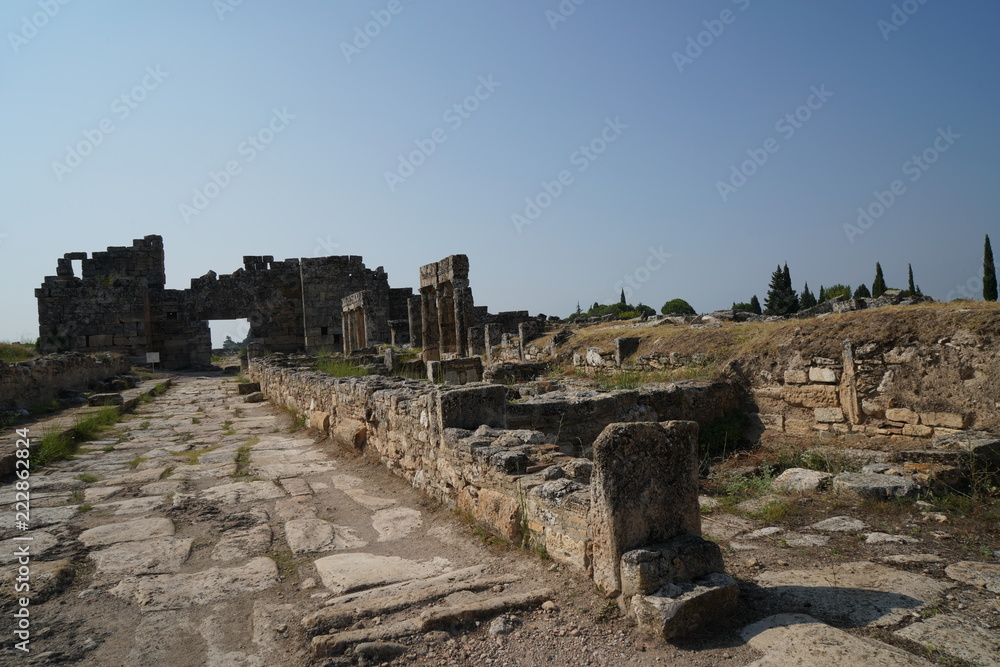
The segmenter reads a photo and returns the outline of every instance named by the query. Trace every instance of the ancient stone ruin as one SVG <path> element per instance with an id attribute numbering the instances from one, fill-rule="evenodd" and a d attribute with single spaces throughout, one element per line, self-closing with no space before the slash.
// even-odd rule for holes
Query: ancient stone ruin
<path id="1" fill-rule="evenodd" d="M 461 358 L 499 344 L 503 333 L 517 334 L 520 325 L 535 322 L 525 311 L 492 315 L 474 304 L 468 278 L 469 262 L 465 255 L 452 256 L 420 268 L 420 296 L 414 296 L 411 288 L 391 288 L 384 268 L 368 269 L 358 255 L 276 260 L 271 256 L 245 256 L 244 267 L 224 276 L 210 271 L 183 290 L 166 289 L 163 240 L 152 234 L 126 247 L 111 247 L 101 253 L 71 252 L 58 259 L 56 276 L 48 276 L 36 291 L 39 314 L 40 352 L 117 352 L 143 364 L 147 353 L 158 352 L 163 369 L 208 367 L 211 359 L 210 320 L 248 319 L 250 327 L 249 340 L 256 348 L 270 352 L 317 352 L 321 350 L 350 353 L 384 344 L 421 346 L 425 361 Z M 82 263 L 82 276 L 75 276 L 73 261 Z"/>

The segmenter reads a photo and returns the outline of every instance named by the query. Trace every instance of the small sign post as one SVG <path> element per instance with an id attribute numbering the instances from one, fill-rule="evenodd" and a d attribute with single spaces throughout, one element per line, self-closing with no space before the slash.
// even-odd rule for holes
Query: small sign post
<path id="1" fill-rule="evenodd" d="M 155 365 L 160 362 L 160 352 L 146 352 L 146 362 L 151 365 L 155 371 Z"/>

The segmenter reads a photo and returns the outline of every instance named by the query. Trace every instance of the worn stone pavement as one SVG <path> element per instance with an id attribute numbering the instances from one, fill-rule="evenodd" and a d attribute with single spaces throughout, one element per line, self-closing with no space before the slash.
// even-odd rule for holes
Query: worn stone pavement
<path id="1" fill-rule="evenodd" d="M 308 662 L 308 642 L 300 620 L 330 597 L 373 586 L 424 578 L 475 566 L 477 574 L 501 565 L 484 556 L 482 546 L 460 535 L 461 526 L 448 511 L 426 504 L 401 481 L 390 490 L 380 488 L 387 474 L 361 461 L 338 461 L 305 431 L 290 432 L 290 418 L 266 403 L 244 403 L 232 378 L 181 376 L 167 393 L 140 408 L 108 438 L 85 444 L 76 458 L 36 472 L 31 476 L 32 530 L 25 534 L 13 529 L 13 511 L 0 516 L 0 566 L 10 564 L 14 535 L 32 535 L 33 601 L 37 615 L 27 664 L 52 662 L 94 665 L 300 665 Z M 54 606 L 38 607 L 46 598 L 58 595 L 75 576 L 75 581 Z M 5 485 L 0 503 L 13 502 L 13 488 Z M 522 578 L 507 567 L 510 583 Z"/>
<path id="2" fill-rule="evenodd" d="M 403 481 L 364 460 L 350 458 L 303 430 L 293 430 L 291 417 L 267 403 L 245 403 L 232 377 L 181 375 L 167 393 L 143 405 L 102 439 L 85 444 L 77 457 L 31 473 L 31 530 L 24 534 L 14 526 L 12 484 L 0 485 L 0 665 L 71 664 L 110 666 L 244 666 L 366 663 L 404 650 L 396 664 L 597 665 L 641 664 L 756 665 L 930 664 L 910 652 L 838 628 L 881 627 L 916 646 L 943 648 L 974 666 L 1000 664 L 1000 643 L 987 621 L 1000 593 L 1000 567 L 993 563 L 953 563 L 937 578 L 895 568 L 930 559 L 925 555 L 884 556 L 885 565 L 863 562 L 820 566 L 820 562 L 789 563 L 792 543 L 803 551 L 822 550 L 835 531 L 862 531 L 864 524 L 844 516 L 821 521 L 801 535 L 724 514 L 703 516 L 703 528 L 727 549 L 727 563 L 742 580 L 741 612 L 728 626 L 676 646 L 642 636 L 623 622 L 607 619 L 606 606 L 587 579 L 519 550 L 488 549 L 446 510 L 428 502 Z M 9 628 L 17 536 L 31 536 L 31 653 L 14 652 Z M 321 636 L 321 656 L 312 652 L 315 633 Z M 923 545 L 892 544 L 909 552 Z M 45 430 L 42 423 L 31 428 L 35 438 Z M 764 542 L 781 540 L 771 553 Z"/>

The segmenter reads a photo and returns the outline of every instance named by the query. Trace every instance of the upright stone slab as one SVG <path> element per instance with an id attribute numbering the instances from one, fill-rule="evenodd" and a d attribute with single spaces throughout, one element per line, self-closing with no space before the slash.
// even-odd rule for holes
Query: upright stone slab
<path id="1" fill-rule="evenodd" d="M 590 520 L 593 542 L 593 579 L 611 597 L 621 592 L 620 559 L 625 552 L 641 547 L 666 541 L 683 534 L 700 535 L 701 527 L 698 501 L 697 446 L 698 425 L 693 421 L 615 423 L 606 427 L 593 445 L 594 466 L 591 481 L 592 502 Z"/>

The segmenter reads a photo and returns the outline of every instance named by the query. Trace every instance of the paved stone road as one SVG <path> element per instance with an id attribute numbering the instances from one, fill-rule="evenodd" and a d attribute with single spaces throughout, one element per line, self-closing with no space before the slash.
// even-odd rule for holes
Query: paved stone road
<path id="1" fill-rule="evenodd" d="M 308 660 L 309 645 L 300 620 L 329 598 L 373 586 L 430 577 L 477 565 L 473 572 L 484 572 L 484 548 L 455 532 L 461 529 L 449 512 L 426 504 L 403 483 L 361 461 L 337 461 L 304 431 L 290 432 L 289 418 L 266 403 L 244 404 L 231 377 L 179 377 L 168 393 L 137 409 L 115 437 L 90 443 L 77 458 L 37 472 L 32 476 L 34 604 L 59 593 L 76 569 L 76 583 L 58 602 L 36 610 L 30 662 L 58 661 L 97 665 L 300 665 Z M 12 512 L 3 513 L 0 538 L 13 537 Z M 0 552 L 9 564 L 13 542 L 0 545 Z"/>

